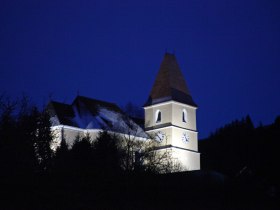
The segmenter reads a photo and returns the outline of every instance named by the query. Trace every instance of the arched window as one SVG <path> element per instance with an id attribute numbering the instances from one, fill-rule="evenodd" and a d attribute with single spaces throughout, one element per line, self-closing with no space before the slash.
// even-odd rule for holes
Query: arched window
<path id="1" fill-rule="evenodd" d="M 161 122 L 161 112 L 162 111 L 158 110 L 156 111 L 155 120 L 156 124 L 157 123 Z"/>
<path id="2" fill-rule="evenodd" d="M 182 114 L 182 122 L 186 123 L 187 121 L 187 112 L 184 108 Z"/>

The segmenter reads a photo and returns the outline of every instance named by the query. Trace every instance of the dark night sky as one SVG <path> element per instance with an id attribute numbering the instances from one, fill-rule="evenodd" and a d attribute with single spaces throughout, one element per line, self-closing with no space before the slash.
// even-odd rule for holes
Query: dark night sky
<path id="1" fill-rule="evenodd" d="M 123 105 L 129 101 L 142 106 L 147 98 L 166 49 L 170 52 L 174 51 L 194 99 L 199 106 L 198 113 L 198 128 L 201 138 L 205 137 L 212 131 L 226 123 L 249 114 L 257 126 L 261 120 L 265 124 L 272 123 L 275 117 L 280 114 L 280 12 L 280 0 L 195 0 L 144 0 L 140 1 L 122 0 L 54 0 L 0 0 L 0 91 L 14 97 L 20 96 L 23 92 L 30 96 L 37 104 L 47 103 L 50 94 L 53 99 L 70 104 L 78 92 L 82 95 Z"/>

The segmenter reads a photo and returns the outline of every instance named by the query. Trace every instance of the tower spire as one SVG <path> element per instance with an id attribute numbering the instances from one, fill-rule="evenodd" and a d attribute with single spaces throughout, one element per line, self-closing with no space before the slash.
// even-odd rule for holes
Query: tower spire
<path id="1" fill-rule="evenodd" d="M 165 53 L 164 57 L 159 69 L 156 79 L 144 108 L 145 112 L 145 129 L 148 134 L 152 136 L 156 136 L 156 140 L 159 141 L 159 147 L 157 151 L 169 151 L 171 155 L 171 160 L 178 162 L 182 166 L 182 170 L 200 170 L 200 154 L 198 151 L 198 133 L 196 127 L 196 113 L 197 107 L 192 98 L 183 75 L 177 62 L 174 54 L 169 53 Z"/>
<path id="2" fill-rule="evenodd" d="M 167 53 L 166 51 L 155 81 L 145 106 L 147 106 L 167 101 L 172 100 L 184 103 L 193 106 L 197 106 L 193 100 L 182 73 L 176 59 L 175 54 Z"/>

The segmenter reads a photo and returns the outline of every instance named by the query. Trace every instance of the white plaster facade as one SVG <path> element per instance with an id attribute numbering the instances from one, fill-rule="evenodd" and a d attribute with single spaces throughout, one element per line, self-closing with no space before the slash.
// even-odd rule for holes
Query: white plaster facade
<path id="1" fill-rule="evenodd" d="M 58 149 L 56 148 L 60 145 L 63 135 L 67 142 L 67 145 L 71 148 L 78 134 L 81 137 L 86 137 L 84 136 L 89 135 L 90 139 L 93 141 L 99 136 L 100 132 L 104 132 L 104 130 L 100 129 L 83 129 L 70 126 L 60 125 L 56 126 L 51 126 L 53 137 L 53 141 L 51 147 L 54 150 Z M 131 135 L 109 131 L 107 131 L 108 133 L 117 135 L 121 137 L 128 139 L 130 138 L 137 141 L 145 141 L 149 140 L 147 138 Z"/>
<path id="2" fill-rule="evenodd" d="M 179 162 L 184 170 L 200 170 L 200 153 L 198 153 L 198 134 L 196 126 L 196 111 L 197 107 L 194 107 L 189 105 L 174 101 L 169 101 L 161 103 L 144 107 L 145 111 L 145 124 L 146 132 L 152 136 L 156 136 L 160 133 L 163 134 L 163 139 L 161 139 L 161 146 L 165 149 L 171 149 L 172 157 L 174 160 Z M 157 114 L 160 110 L 161 114 L 161 121 L 157 123 Z M 183 122 L 183 114 L 185 114 L 185 122 Z"/>

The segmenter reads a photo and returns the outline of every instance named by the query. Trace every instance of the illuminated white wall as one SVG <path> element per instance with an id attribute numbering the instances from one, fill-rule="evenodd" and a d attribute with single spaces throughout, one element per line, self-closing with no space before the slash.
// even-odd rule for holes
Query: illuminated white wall
<path id="1" fill-rule="evenodd" d="M 181 103 L 173 101 L 168 101 L 170 102 L 164 102 L 159 104 L 153 105 L 146 107 L 144 107 L 145 111 L 145 128 L 162 125 L 167 123 L 171 123 L 174 125 L 192 130 L 196 130 L 196 107 L 194 107 Z M 161 112 L 161 118 L 162 118 L 161 122 L 157 123 L 155 117 L 158 110 L 162 111 Z M 187 115 L 186 118 L 186 122 L 183 122 L 182 119 L 183 110 L 186 110 Z"/>
<path id="2" fill-rule="evenodd" d="M 147 107 L 145 107 L 145 127 L 147 127 L 158 126 L 166 123 L 170 123 L 172 118 L 172 112 L 169 111 L 172 109 L 172 104 L 170 103 L 163 103 L 165 104 L 151 106 Z M 158 110 L 162 111 L 161 112 L 161 122 L 157 123 L 156 122 L 155 115 Z"/>
<path id="3" fill-rule="evenodd" d="M 155 129 L 145 132 L 148 133 L 151 137 L 153 139 L 157 139 L 157 137 L 156 137 L 158 133 L 158 132 L 162 132 L 164 135 L 163 140 L 161 142 L 161 146 L 167 145 L 171 145 L 172 143 L 172 131 L 171 127 L 163 127 L 165 128 Z"/>
<path id="4" fill-rule="evenodd" d="M 161 146 L 171 145 L 174 146 L 195 151 L 198 151 L 198 140 L 197 142 L 198 137 L 198 133 L 194 131 L 191 131 L 180 128 L 173 126 L 170 126 L 162 128 L 148 131 L 146 132 L 152 136 L 152 137 L 157 135 L 158 132 L 160 132 L 164 133 L 164 138 L 161 142 Z M 189 137 L 189 141 L 187 142 L 183 141 L 182 137 L 183 135 L 183 133 L 187 133 L 187 134 Z"/>
<path id="5" fill-rule="evenodd" d="M 165 134 L 165 138 L 162 144 L 176 146 L 195 151 L 199 150 L 198 149 L 198 133 L 196 130 L 196 108 L 180 103 L 170 101 L 172 102 L 167 102 L 147 107 L 145 107 L 145 124 L 146 128 L 155 127 L 151 130 L 148 130 L 147 133 L 156 135 L 157 132 L 162 132 Z M 162 119 L 160 123 L 156 123 L 156 112 L 160 109 Z M 189 139 L 187 143 L 182 140 L 183 134 L 185 133 L 188 135 Z M 183 110 L 186 110 L 187 115 L 186 116 L 186 122 L 182 121 Z M 159 126 L 161 128 L 156 128 Z"/>
<path id="6" fill-rule="evenodd" d="M 157 153 L 160 155 L 167 152 L 170 156 L 171 159 L 175 165 L 179 164 L 180 170 L 183 171 L 187 171 L 200 170 L 200 153 L 190 151 L 186 150 L 183 150 L 179 148 L 173 147 L 167 147 L 169 148 L 159 149 L 158 148 Z M 175 170 L 176 171 L 177 171 L 176 167 Z"/>
<path id="7" fill-rule="evenodd" d="M 188 105 L 176 102 L 173 102 L 172 105 L 172 124 L 175 125 L 192 130 L 196 130 L 196 108 Z M 187 114 L 186 118 L 186 122 L 183 122 L 182 120 L 183 110 L 185 110 Z"/>
<path id="8" fill-rule="evenodd" d="M 172 157 L 180 163 L 182 167 L 182 170 L 185 171 L 200 170 L 200 153 L 184 150 L 177 148 L 172 147 Z"/>
<path id="9" fill-rule="evenodd" d="M 53 150 L 57 150 L 55 149 L 60 145 L 62 137 L 62 132 L 64 135 L 64 137 L 68 146 L 71 148 L 78 134 L 81 137 L 85 137 L 87 134 L 88 133 L 91 139 L 91 140 L 95 140 L 96 138 L 102 130 L 96 129 L 82 129 L 70 126 L 58 125 L 60 126 L 54 126 L 52 127 L 53 139 L 53 143 L 51 146 Z"/>
<path id="10" fill-rule="evenodd" d="M 198 149 L 197 132 L 183 129 L 181 128 L 176 127 L 172 127 L 172 133 L 173 143 L 172 145 L 186 149 L 193 150 L 193 151 L 197 151 Z M 189 138 L 188 141 L 183 141 L 182 137 L 185 132 L 187 134 Z"/>
<path id="11" fill-rule="evenodd" d="M 173 101 L 169 101 L 158 104 L 145 107 L 145 128 L 147 129 L 147 133 L 153 136 L 157 135 L 160 132 L 164 134 L 164 138 L 161 142 L 161 146 L 169 146 L 172 151 L 172 157 L 180 162 L 184 169 L 183 170 L 200 170 L 200 153 L 198 153 L 198 135 L 196 123 L 196 107 L 189 106 L 189 105 Z M 156 113 L 159 109 L 161 112 L 161 118 L 162 118 L 160 123 L 156 123 Z M 183 138 L 184 134 L 188 136 L 188 140 L 184 142 Z M 183 122 L 183 112 L 185 112 L 185 122 Z"/>
<path id="12" fill-rule="evenodd" d="M 78 134 L 81 137 L 85 137 L 88 133 L 90 137 L 93 142 L 103 130 L 99 129 L 82 129 L 70 126 L 58 125 L 60 126 L 53 126 L 51 127 L 53 136 L 53 142 L 51 146 L 51 147 L 54 151 L 60 145 L 62 137 L 62 132 L 64 135 L 64 137 L 68 146 L 71 148 Z M 115 134 L 125 139 L 129 139 L 137 141 L 144 141 L 148 140 L 146 138 L 130 135 L 120 133 L 112 132 L 109 131 L 108 133 L 113 134 Z"/>

